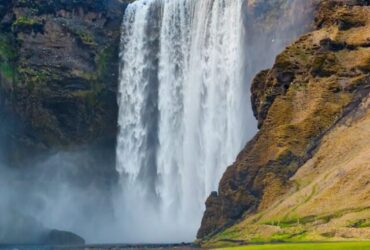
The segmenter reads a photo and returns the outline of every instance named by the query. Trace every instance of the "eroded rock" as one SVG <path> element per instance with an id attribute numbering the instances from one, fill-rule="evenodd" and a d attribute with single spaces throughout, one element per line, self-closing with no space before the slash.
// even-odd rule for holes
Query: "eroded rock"
<path id="1" fill-rule="evenodd" d="M 369 37 L 370 16 L 369 1 L 324 1 L 320 2 L 316 14 L 316 30 L 301 37 L 278 56 L 272 69 L 263 71 L 255 78 L 252 88 L 252 105 L 260 130 L 239 155 L 233 165 L 228 168 L 221 180 L 218 193 L 213 193 L 206 202 L 206 208 L 201 227 L 198 233 L 198 238 L 207 239 L 222 231 L 241 220 L 246 220 L 259 212 L 264 211 L 295 187 L 290 179 L 308 159 L 314 155 L 323 137 L 351 110 L 358 105 L 369 92 L 369 79 L 370 49 L 364 45 Z"/>

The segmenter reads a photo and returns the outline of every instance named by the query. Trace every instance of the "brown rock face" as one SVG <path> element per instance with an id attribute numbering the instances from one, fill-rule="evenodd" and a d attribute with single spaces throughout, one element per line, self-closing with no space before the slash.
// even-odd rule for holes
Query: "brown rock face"
<path id="1" fill-rule="evenodd" d="M 367 96 L 370 90 L 370 51 L 369 46 L 370 28 L 370 14 L 369 1 L 322 1 L 318 6 L 316 16 L 316 30 L 303 36 L 278 56 L 272 69 L 263 71 L 255 77 L 252 88 L 253 111 L 258 121 L 260 130 L 239 155 L 234 164 L 227 169 L 220 183 L 218 193 L 212 193 L 206 203 L 206 210 L 197 236 L 201 239 L 213 236 L 241 219 L 270 207 L 277 199 L 291 190 L 293 183 L 289 180 L 305 162 L 313 156 L 323 137 Z"/>

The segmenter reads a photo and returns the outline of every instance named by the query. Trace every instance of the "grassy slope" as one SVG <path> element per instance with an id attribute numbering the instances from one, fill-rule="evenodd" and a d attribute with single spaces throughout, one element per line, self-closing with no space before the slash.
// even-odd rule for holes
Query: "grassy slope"
<path id="1" fill-rule="evenodd" d="M 354 243 L 350 242 L 352 243 L 332 243 L 310 244 L 286 244 L 268 245 L 252 246 L 248 246 L 229 248 L 223 248 L 223 250 L 314 250 L 366 250 L 370 249 L 370 242 L 358 242 Z"/>
<path id="2" fill-rule="evenodd" d="M 370 131 L 370 97 L 361 104 L 362 108 L 337 125 L 322 139 L 320 145 L 311 160 L 305 163 L 295 175 L 290 179 L 291 189 L 272 203 L 270 196 L 263 200 L 257 213 L 247 217 L 239 223 L 203 242 L 203 246 L 212 246 L 219 247 L 233 244 L 231 240 L 249 242 L 259 242 L 282 241 L 288 242 L 307 241 L 337 241 L 370 240 L 370 149 L 369 145 Z M 366 46 L 370 32 L 370 7 L 355 7 L 349 11 L 343 7 L 337 11 L 338 15 L 351 15 L 365 22 L 359 27 L 354 27 L 348 30 L 339 30 L 337 26 L 329 26 L 313 32 L 286 50 L 282 55 L 287 57 L 297 51 L 297 46 L 303 47 L 317 46 L 321 40 L 327 37 L 339 43 L 352 45 L 355 49 L 346 49 L 326 53 L 333 58 L 326 61 L 328 65 L 319 65 L 326 70 L 336 72 L 328 77 L 317 78 L 308 75 L 308 84 L 292 84 L 286 95 L 276 100 L 273 107 L 269 110 L 269 115 L 283 113 L 279 103 L 292 99 L 290 107 L 294 116 L 293 123 L 304 124 L 318 116 L 316 110 L 325 109 L 328 113 L 334 105 L 342 101 L 335 96 L 330 98 L 332 86 L 342 89 L 356 89 L 369 84 L 369 77 L 368 68 L 370 64 L 370 48 Z M 343 72 L 365 72 L 359 77 L 347 78 L 343 77 Z M 308 64 L 315 64 L 321 53 L 306 58 L 302 57 Z M 304 140 L 307 129 L 303 127 L 299 132 L 298 140 Z M 293 135 L 289 130 L 287 135 Z M 286 136 L 280 136 L 286 141 Z M 296 53 L 298 56 L 305 53 Z"/>
<path id="3" fill-rule="evenodd" d="M 370 239 L 370 167 L 370 149 L 369 145 L 370 131 L 370 97 L 361 104 L 359 109 L 324 138 L 320 147 L 314 157 L 303 166 L 291 180 L 296 183 L 294 189 L 283 198 L 268 208 L 217 235 L 205 244 L 205 246 L 221 246 L 232 245 L 229 240 L 252 242 L 283 241 L 289 242 L 308 241 L 325 241 L 329 240 L 336 241 L 350 241 L 356 239 Z"/>

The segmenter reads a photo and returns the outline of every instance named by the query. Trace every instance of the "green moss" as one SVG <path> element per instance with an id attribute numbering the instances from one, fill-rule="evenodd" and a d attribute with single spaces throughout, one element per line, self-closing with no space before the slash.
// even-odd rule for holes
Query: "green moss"
<path id="1" fill-rule="evenodd" d="M 306 217 L 299 218 L 301 217 L 293 217 L 279 221 L 280 220 L 276 220 L 263 223 L 263 224 L 267 225 L 278 226 L 281 228 L 284 228 L 295 227 L 299 225 L 303 225 L 314 222 L 316 219 L 316 217 L 314 216 L 306 216 Z"/>
<path id="2" fill-rule="evenodd" d="M 332 243 L 313 243 L 291 244 L 279 244 L 247 246 L 231 247 L 227 248 L 223 248 L 223 250 L 314 250 L 352 250 L 361 250 L 370 249 L 370 242 L 336 242 Z"/>
<path id="3" fill-rule="evenodd" d="M 229 229 L 227 229 L 219 234 L 218 236 L 217 234 L 217 238 L 222 239 L 235 239 L 239 237 L 241 233 L 240 231 L 237 231 L 231 228 Z"/>
<path id="4" fill-rule="evenodd" d="M 14 80 L 16 73 L 15 66 L 16 54 L 14 46 L 14 42 L 6 34 L 2 34 L 1 36 L 0 34 L 0 74 L 4 77 L 9 80 Z"/>
<path id="5" fill-rule="evenodd" d="M 110 46 L 102 50 L 102 51 L 97 57 L 97 62 L 96 60 L 98 72 L 100 78 L 102 78 L 106 77 L 109 71 L 109 63 L 114 59 L 115 55 L 115 51 L 114 47 Z"/>
<path id="6" fill-rule="evenodd" d="M 347 209 L 340 210 L 332 214 L 331 214 L 320 216 L 317 217 L 318 220 L 322 220 L 326 223 L 327 223 L 336 218 L 342 217 L 344 215 L 350 213 L 354 213 L 366 211 L 370 210 L 370 207 L 365 207 L 365 208 Z"/>
<path id="7" fill-rule="evenodd" d="M 82 31 L 78 31 L 77 34 L 82 42 L 83 43 L 86 45 L 93 46 L 97 45 L 96 44 L 93 37 L 90 33 Z"/>
<path id="8" fill-rule="evenodd" d="M 311 74 L 314 76 L 324 77 L 328 77 L 338 72 L 341 72 L 345 70 L 341 65 L 338 60 L 338 53 L 329 52 L 327 53 L 317 54 L 312 63 Z"/>
<path id="9" fill-rule="evenodd" d="M 0 63 L 0 69 L 1 73 L 6 79 L 11 80 L 14 78 L 15 74 L 14 66 L 13 68 L 10 64 L 6 63 Z"/>
<path id="10" fill-rule="evenodd" d="M 356 228 L 370 228 L 370 219 L 362 219 L 360 220 L 359 220 L 351 224 L 350 226 Z"/>
<path id="11" fill-rule="evenodd" d="M 36 19 L 25 16 L 20 16 L 20 18 L 19 16 L 13 24 L 13 27 L 21 26 L 24 27 L 28 26 L 41 25 L 41 23 L 37 20 Z"/>
<path id="12" fill-rule="evenodd" d="M 319 55 L 314 58 L 312 65 L 312 71 L 317 72 L 321 70 L 325 63 L 326 57 L 326 55 L 322 54 L 323 55 Z"/>
<path id="13" fill-rule="evenodd" d="M 269 240 L 272 242 L 292 242 L 299 241 L 303 240 L 306 234 L 306 231 L 303 230 L 296 233 L 291 233 L 285 232 L 279 233 L 272 235 L 271 239 Z"/>
<path id="14" fill-rule="evenodd" d="M 289 68 L 291 65 L 290 56 L 289 58 L 289 54 L 288 52 L 284 52 L 280 54 L 276 57 L 275 66 L 275 67 L 280 68 Z"/>
<path id="15" fill-rule="evenodd" d="M 96 62 L 95 60 L 97 70 L 95 73 L 91 73 L 80 71 L 75 71 L 74 74 L 91 82 L 91 90 L 86 90 L 80 91 L 73 93 L 73 95 L 80 98 L 85 102 L 87 106 L 92 107 L 95 109 L 99 109 L 99 105 L 101 104 L 100 96 L 104 88 L 104 84 L 112 78 L 111 69 L 110 65 L 115 56 L 115 51 L 114 46 L 110 46 L 103 49 L 101 51 L 96 57 Z"/>
<path id="16" fill-rule="evenodd" d="M 312 55 L 309 50 L 300 44 L 299 43 L 295 43 L 287 48 L 287 49 L 276 57 L 275 67 L 282 68 L 288 68 L 293 64 L 299 63 L 299 64 L 303 66 L 308 65 Z M 303 43 L 304 41 L 300 42 Z"/>
<path id="17" fill-rule="evenodd" d="M 21 78 L 22 79 L 26 82 L 29 89 L 32 90 L 36 88 L 41 88 L 45 82 L 51 79 L 51 77 L 49 73 L 48 72 L 41 69 L 36 69 L 29 67 L 20 66 L 19 68 L 18 66 L 18 72 Z"/>
<path id="18" fill-rule="evenodd" d="M 270 241 L 265 238 L 259 235 L 254 235 L 250 240 L 251 243 L 256 243 L 265 242 Z"/>
<path id="19" fill-rule="evenodd" d="M 325 232 L 320 234 L 320 236 L 327 238 L 331 238 L 335 237 L 335 232 L 333 231 L 329 231 L 331 232 Z"/>
<path id="20" fill-rule="evenodd" d="M 0 57 L 4 60 L 11 60 L 15 59 L 16 55 L 15 49 L 14 49 L 12 44 L 13 44 L 9 37 L 8 37 L 5 35 L 0 35 Z"/>

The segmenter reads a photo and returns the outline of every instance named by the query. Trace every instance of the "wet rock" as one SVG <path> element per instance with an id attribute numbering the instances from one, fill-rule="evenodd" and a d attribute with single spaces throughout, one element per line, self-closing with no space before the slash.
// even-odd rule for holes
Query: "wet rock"
<path id="1" fill-rule="evenodd" d="M 86 243 L 83 238 L 71 232 L 58 230 L 55 229 L 51 230 L 44 227 L 40 221 L 36 220 L 33 216 L 16 211 L 14 208 L 7 208 L 6 212 L 3 211 L 3 215 L 0 219 L 0 244 L 31 244 L 54 245 L 82 245 Z"/>
<path id="2" fill-rule="evenodd" d="M 32 244 L 41 243 L 40 240 L 42 236 L 46 231 L 46 230 L 41 223 L 31 216 L 23 214 L 18 212 L 13 209 L 8 208 L 5 214 L 2 209 L 3 215 L 0 219 L 0 244 Z"/>
<path id="3" fill-rule="evenodd" d="M 50 230 L 52 231 L 48 232 L 44 239 L 42 241 L 43 244 L 50 245 L 83 245 L 85 244 L 85 240 L 81 237 L 71 232 L 66 231 L 54 230 Z"/>
<path id="4" fill-rule="evenodd" d="M 2 66 L 0 72 L 0 113 L 13 121 L 7 119 L 6 123 L 17 123 L 20 128 L 0 140 L 13 142 L 14 147 L 6 153 L 9 165 L 22 166 L 24 160 L 62 148 L 103 142 L 104 144 L 111 143 L 113 149 L 117 130 L 117 114 L 116 93 L 118 82 L 118 55 L 121 27 L 121 21 L 125 7 L 129 1 L 112 0 L 104 1 L 42 1 L 38 0 L 26 1 L 4 1 L 0 3 L 0 44 L 4 51 L 0 51 L 0 62 Z"/>

